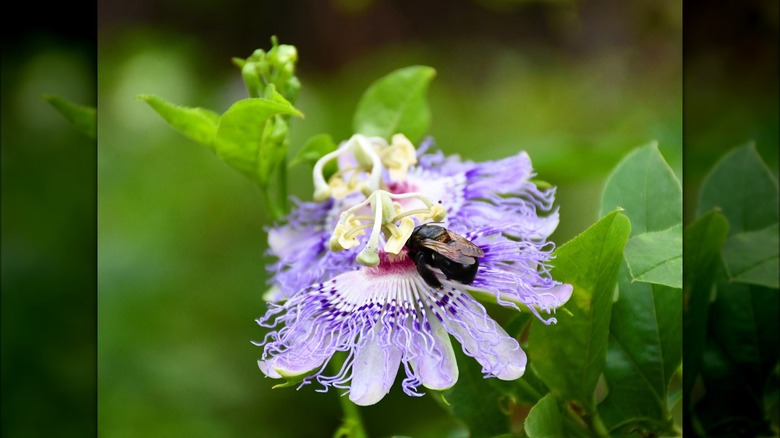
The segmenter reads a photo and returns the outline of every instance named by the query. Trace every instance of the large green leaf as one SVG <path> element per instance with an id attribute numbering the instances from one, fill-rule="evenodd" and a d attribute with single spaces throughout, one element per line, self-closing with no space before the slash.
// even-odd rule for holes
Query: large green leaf
<path id="1" fill-rule="evenodd" d="M 219 119 L 219 115 L 209 110 L 202 108 L 192 108 L 174 105 L 157 96 L 151 95 L 139 95 L 138 98 L 144 101 L 174 128 L 187 137 L 214 150 L 213 141 L 216 134 Z"/>
<path id="2" fill-rule="evenodd" d="M 411 66 L 394 71 L 373 83 L 362 96 L 353 119 L 353 132 L 371 136 L 378 136 L 389 140 L 393 134 L 402 133 L 415 144 L 426 132 L 430 124 L 431 116 L 430 110 L 425 97 L 425 93 L 436 72 L 433 68 L 425 66 Z"/>
<path id="3" fill-rule="evenodd" d="M 528 344 L 531 365 L 556 397 L 566 403 L 575 403 L 592 412 L 594 405 L 594 390 L 605 365 L 611 308 L 624 246 L 631 231 L 631 225 L 627 217 L 617 211 L 607 215 L 584 232 L 556 250 L 554 278 L 574 286 L 573 295 L 565 306 L 566 312 L 559 312 L 559 322 L 549 326 L 535 319 L 530 328 Z"/>
<path id="4" fill-rule="evenodd" d="M 633 280 L 637 281 L 664 285 L 675 288 L 682 288 L 682 226 L 678 224 L 666 230 L 645 233 L 632 237 L 627 244 L 625 250 L 625 257 Z"/>
<path id="5" fill-rule="evenodd" d="M 725 216 L 715 210 L 703 216 L 686 228 L 684 235 L 684 263 L 683 290 L 684 304 L 683 337 L 684 341 L 683 360 L 685 371 L 683 375 L 683 393 L 688 398 L 699 373 L 705 343 L 710 299 L 714 285 L 714 274 L 719 264 L 720 252 L 728 234 L 728 223 Z"/>
<path id="6" fill-rule="evenodd" d="M 284 137 L 284 131 L 280 134 L 275 131 L 280 128 L 286 128 L 283 121 L 274 120 L 272 116 L 281 115 L 301 115 L 290 103 L 258 98 L 248 98 L 234 103 L 220 118 L 214 141 L 217 155 L 223 160 L 253 180 L 263 185 L 267 182 L 275 163 L 287 151 L 279 151 L 277 137 Z"/>
<path id="7" fill-rule="evenodd" d="M 61 114 L 66 118 L 77 131 L 95 140 L 97 132 L 96 123 L 96 109 L 93 107 L 82 106 L 71 102 L 59 96 L 47 95 L 42 97 L 48 102 Z"/>
<path id="8" fill-rule="evenodd" d="M 613 306 L 610 327 L 608 358 L 604 373 L 610 391 L 599 407 L 599 412 L 605 427 L 614 433 L 624 433 L 629 430 L 652 434 L 671 432 L 672 422 L 668 413 L 667 388 L 673 374 L 681 363 L 682 299 L 682 195 L 680 183 L 658 150 L 657 144 L 652 143 L 633 151 L 620 162 L 608 179 L 602 198 L 602 214 L 620 205 L 631 220 L 632 236 L 625 248 L 625 265 L 621 268 L 618 299 Z"/>
<path id="9" fill-rule="evenodd" d="M 525 431 L 529 438 L 556 438 L 565 436 L 563 422 L 564 418 L 561 412 L 557 401 L 553 395 L 549 394 L 537 403 L 530 411 L 525 423 Z"/>
<path id="10" fill-rule="evenodd" d="M 703 183 L 698 204 L 698 215 L 718 207 L 728 219 L 731 236 L 747 231 L 757 231 L 778 223 L 778 189 L 777 182 L 757 152 L 754 145 L 751 143 L 745 146 L 735 149 L 722 158 L 708 175 Z"/>
<path id="11" fill-rule="evenodd" d="M 680 182 L 659 152 L 657 144 L 654 142 L 645 146 L 635 149 L 622 160 L 608 178 L 602 198 L 600 217 L 619 207 L 624 209 L 631 222 L 632 236 L 648 232 L 665 230 L 682 223 L 682 194 Z"/>
<path id="12" fill-rule="evenodd" d="M 779 257 L 780 240 L 778 236 L 778 222 L 763 229 L 736 234 L 730 237 L 723 247 L 723 258 L 731 281 L 764 286 L 775 288 L 779 288 L 780 256 Z"/>
<path id="13" fill-rule="evenodd" d="M 632 282 L 627 269 L 622 269 L 619 284 L 620 295 L 612 310 L 608 356 L 605 372 L 609 393 L 598 409 L 604 423 L 609 430 L 624 429 L 643 430 L 647 433 L 663 434 L 671 432 L 672 423 L 667 404 L 667 388 L 674 373 L 681 363 L 682 323 L 682 295 L 680 289 L 660 285 Z"/>

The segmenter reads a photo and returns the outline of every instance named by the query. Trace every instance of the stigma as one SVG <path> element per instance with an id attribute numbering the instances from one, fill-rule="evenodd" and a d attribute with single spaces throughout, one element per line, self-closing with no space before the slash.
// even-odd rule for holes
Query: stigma
<path id="1" fill-rule="evenodd" d="M 325 155 L 316 162 L 313 171 L 313 177 L 315 189 L 313 197 L 315 201 L 323 201 L 331 197 L 341 199 L 354 192 L 359 191 L 367 196 L 375 191 L 383 188 L 383 169 L 387 169 L 392 180 L 402 180 L 406 177 L 409 167 L 417 163 L 416 150 L 409 140 L 402 134 L 394 134 L 389 145 L 385 139 L 378 137 L 370 137 L 360 134 L 355 134 L 341 145 L 338 149 Z M 324 173 L 325 164 L 337 159 L 338 170 L 326 180 Z"/>

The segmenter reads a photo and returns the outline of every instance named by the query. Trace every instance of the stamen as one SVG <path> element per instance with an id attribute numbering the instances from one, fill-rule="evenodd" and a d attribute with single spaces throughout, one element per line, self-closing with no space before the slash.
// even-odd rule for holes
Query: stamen
<path id="1" fill-rule="evenodd" d="M 364 224 L 359 226 L 348 231 L 344 236 L 346 238 L 351 238 L 357 235 L 363 235 L 362 231 L 369 228 L 373 227 L 373 224 Z"/>
<path id="2" fill-rule="evenodd" d="M 379 251 L 378 244 L 379 233 L 381 229 L 383 212 L 382 205 L 382 193 L 388 193 L 381 191 L 377 191 L 370 197 L 374 199 L 374 201 L 371 206 L 375 213 L 375 218 L 372 231 L 368 242 L 361 252 L 358 255 L 356 260 L 365 266 L 376 266 L 379 264 L 378 249 Z"/>
<path id="3" fill-rule="evenodd" d="M 360 242 L 356 238 L 363 235 L 368 228 L 372 229 L 365 247 L 360 252 L 357 257 L 357 261 L 366 266 L 376 266 L 379 262 L 379 236 L 382 231 L 386 241 L 384 248 L 384 252 L 395 255 L 399 254 L 411 235 L 417 223 L 422 223 L 429 220 L 440 221 L 445 217 L 446 213 L 441 204 L 435 203 L 418 193 L 395 194 L 382 190 L 376 190 L 368 196 L 366 200 L 351 207 L 342 213 L 330 240 L 330 248 L 334 251 L 339 251 L 357 246 Z M 405 211 L 400 203 L 393 201 L 400 199 L 417 199 L 429 208 L 416 208 Z M 373 216 L 353 214 L 365 206 L 371 205 Z"/>
<path id="4" fill-rule="evenodd" d="M 323 173 L 324 166 L 333 159 L 341 155 L 350 145 L 346 143 L 337 150 L 327 154 L 319 159 L 315 164 L 313 171 L 313 181 L 315 189 L 313 197 L 315 201 L 325 201 L 330 195 L 330 185 L 325 180 Z"/>
<path id="5" fill-rule="evenodd" d="M 392 180 L 402 180 L 406 178 L 409 167 L 417 163 L 417 157 L 415 149 L 411 142 L 402 134 L 395 134 L 390 145 L 383 139 L 379 137 L 369 137 L 359 134 L 355 134 L 335 151 L 327 154 L 318 160 L 313 169 L 313 177 L 315 190 L 314 201 L 323 201 L 332 196 L 337 199 L 341 199 L 347 195 L 356 191 L 361 191 L 367 196 L 383 187 L 382 172 L 386 167 Z M 326 182 L 323 173 L 324 166 L 329 162 L 345 155 L 351 155 L 356 165 L 350 164 L 343 168 L 339 168 Z M 344 174 L 350 174 L 345 182 Z"/>
<path id="6" fill-rule="evenodd" d="M 366 188 L 369 194 L 378 189 L 382 182 L 382 161 L 372 142 L 380 142 L 379 147 L 387 147 L 382 138 L 370 138 L 360 134 L 355 134 L 335 151 L 327 154 L 318 160 L 313 169 L 313 177 L 315 189 L 314 196 L 314 201 L 323 201 L 332 196 L 337 199 L 341 199 L 350 193 Z M 327 163 L 349 153 L 357 162 L 357 166 L 351 165 L 340 169 L 326 182 L 323 173 L 323 169 Z M 364 172 L 369 173 L 368 178 L 362 182 L 361 177 Z M 343 175 L 352 172 L 347 181 L 343 180 Z"/>
<path id="7" fill-rule="evenodd" d="M 391 145 L 380 152 L 383 163 L 390 173 L 390 177 L 394 180 L 401 180 L 405 179 L 409 167 L 417 163 L 417 156 L 415 148 L 409 140 L 402 134 L 394 134 L 391 140 Z"/>
<path id="8" fill-rule="evenodd" d="M 359 153 L 355 154 L 356 159 L 360 162 L 366 158 L 370 159 L 371 171 L 367 188 L 372 192 L 377 190 L 380 188 L 382 172 L 382 163 L 380 158 L 373 148 L 371 143 L 369 143 L 368 138 L 362 135 L 356 134 L 351 138 L 355 139 L 359 147 L 358 151 L 362 152 L 367 156 L 363 156 Z"/>

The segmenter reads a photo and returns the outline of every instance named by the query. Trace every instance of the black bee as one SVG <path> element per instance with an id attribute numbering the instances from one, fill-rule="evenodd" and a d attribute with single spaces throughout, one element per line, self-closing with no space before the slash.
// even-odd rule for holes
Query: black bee
<path id="1" fill-rule="evenodd" d="M 435 288 L 442 288 L 442 284 L 431 269 L 431 266 L 440 269 L 447 279 L 456 281 L 465 284 L 473 283 L 479 264 L 478 257 L 484 256 L 484 252 L 477 246 L 467 239 L 440 226 L 424 224 L 416 227 L 405 244 L 410 258 L 415 262 L 418 272 L 426 283 Z"/>

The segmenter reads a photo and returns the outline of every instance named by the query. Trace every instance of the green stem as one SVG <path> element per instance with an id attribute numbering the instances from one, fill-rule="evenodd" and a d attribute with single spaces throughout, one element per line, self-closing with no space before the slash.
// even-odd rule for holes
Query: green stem
<path id="1" fill-rule="evenodd" d="M 367 438 L 368 436 L 364 427 L 362 421 L 358 407 L 345 396 L 339 395 L 339 399 L 344 415 L 343 423 L 334 434 L 334 438 Z M 331 371 L 336 375 L 341 371 L 345 358 L 343 353 L 338 353 L 333 356 L 328 365 Z"/>
<path id="2" fill-rule="evenodd" d="M 274 184 L 267 183 L 266 185 L 260 184 L 266 206 L 273 220 L 280 221 L 284 219 L 289 212 L 289 207 L 287 201 L 287 166 L 286 157 L 276 164 Z"/>
<path id="3" fill-rule="evenodd" d="M 281 221 L 285 216 L 284 210 L 278 206 L 274 196 L 271 195 L 269 187 L 261 187 L 263 198 L 264 198 L 266 207 L 270 215 L 274 221 Z"/>
<path id="4" fill-rule="evenodd" d="M 603 423 L 598 412 L 594 410 L 594 411 L 591 417 L 591 428 L 598 437 L 609 438 L 610 434 L 606 427 Z"/>
<path id="5" fill-rule="evenodd" d="M 278 205 L 283 215 L 286 216 L 289 212 L 287 200 L 288 187 L 287 180 L 287 159 L 285 156 L 278 165 L 277 174 L 277 190 L 276 190 Z M 285 150 L 289 150 L 289 146 L 285 146 Z"/>
<path id="6" fill-rule="evenodd" d="M 518 379 L 514 382 L 519 388 L 522 391 L 527 395 L 531 396 L 533 398 L 538 401 L 545 395 L 540 393 L 539 393 L 532 385 L 523 379 Z"/>
<path id="7" fill-rule="evenodd" d="M 367 438 L 368 436 L 362 423 L 362 420 L 357 406 L 350 401 L 348 397 L 344 396 L 339 396 L 340 401 L 344 414 L 344 418 L 342 426 L 334 433 L 334 438 Z"/>

